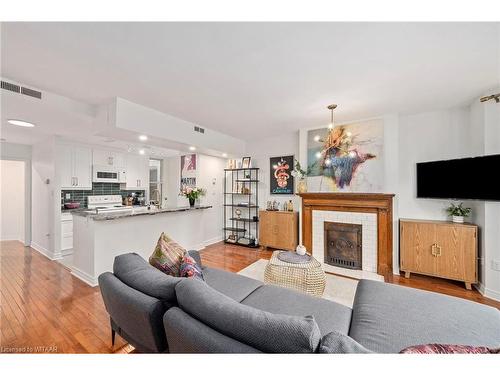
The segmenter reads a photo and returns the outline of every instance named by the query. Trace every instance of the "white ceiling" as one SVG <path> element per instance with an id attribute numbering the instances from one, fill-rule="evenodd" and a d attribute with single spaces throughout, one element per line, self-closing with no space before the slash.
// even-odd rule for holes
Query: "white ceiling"
<path id="1" fill-rule="evenodd" d="M 242 139 L 256 139 L 306 127 L 326 125 L 329 117 L 326 105 L 338 102 L 337 121 L 347 121 L 376 116 L 387 113 L 409 113 L 443 108 L 464 104 L 500 83 L 500 23 L 2 23 L 1 75 L 28 85 L 94 105 L 105 103 L 117 96 Z"/>

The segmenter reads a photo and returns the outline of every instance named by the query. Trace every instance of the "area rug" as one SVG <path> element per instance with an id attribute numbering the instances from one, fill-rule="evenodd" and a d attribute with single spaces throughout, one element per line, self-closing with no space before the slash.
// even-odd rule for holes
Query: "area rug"
<path id="1" fill-rule="evenodd" d="M 322 298 L 324 298 L 339 303 L 349 307 L 352 307 L 357 286 L 358 280 L 326 273 L 326 287 Z M 260 259 L 237 273 L 239 274 L 260 281 L 264 282 L 264 276 L 265 268 L 268 262 L 268 260 Z"/>

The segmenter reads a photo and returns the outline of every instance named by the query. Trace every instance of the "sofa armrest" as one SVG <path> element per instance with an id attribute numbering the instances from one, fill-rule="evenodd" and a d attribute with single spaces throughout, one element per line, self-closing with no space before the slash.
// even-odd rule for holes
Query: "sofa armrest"
<path id="1" fill-rule="evenodd" d="M 138 348 L 142 351 L 151 352 L 162 352 L 167 349 L 166 338 L 164 334 L 162 319 L 165 312 L 166 308 L 163 302 L 153 297 L 149 296 L 126 285 L 110 272 L 105 272 L 98 277 L 99 285 L 106 309 L 110 316 L 112 321 L 118 327 L 113 327 L 120 334 L 123 332 L 126 339 L 134 346 Z"/>
<path id="2" fill-rule="evenodd" d="M 201 268 L 203 268 L 201 257 L 199 251 L 195 250 L 189 250 L 188 253 L 196 262 L 200 267 Z"/>

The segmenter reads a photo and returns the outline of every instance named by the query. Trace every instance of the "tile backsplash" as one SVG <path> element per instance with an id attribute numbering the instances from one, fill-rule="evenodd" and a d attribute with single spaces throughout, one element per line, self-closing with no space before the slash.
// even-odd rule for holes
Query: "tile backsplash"
<path id="1" fill-rule="evenodd" d="M 81 208 L 87 207 L 87 197 L 95 195 L 121 195 L 122 197 L 126 197 L 130 194 L 134 192 L 141 192 L 143 197 L 145 194 L 144 190 L 131 191 L 133 190 L 120 190 L 120 183 L 110 183 L 94 182 L 92 185 L 92 190 L 61 190 L 61 206 L 68 202 L 79 202 Z M 70 198 L 66 200 L 66 194 L 70 194 Z"/>

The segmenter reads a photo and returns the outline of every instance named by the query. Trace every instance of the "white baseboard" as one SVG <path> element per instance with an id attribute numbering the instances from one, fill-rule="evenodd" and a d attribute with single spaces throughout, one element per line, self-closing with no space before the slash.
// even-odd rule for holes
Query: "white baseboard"
<path id="1" fill-rule="evenodd" d="M 64 257 L 69 256 L 73 254 L 73 248 L 69 248 L 71 249 L 66 249 L 61 251 L 61 256 Z"/>
<path id="2" fill-rule="evenodd" d="M 500 292 L 491 289 L 485 288 L 484 291 L 484 296 L 497 301 L 500 301 Z"/>
<path id="3" fill-rule="evenodd" d="M 62 259 L 62 255 L 59 253 L 60 254 L 56 254 L 52 252 L 40 245 L 33 241 L 32 241 L 30 246 L 35 250 L 46 257 L 51 260 L 57 260 Z"/>
<path id="4" fill-rule="evenodd" d="M 71 271 L 72 275 L 73 275 L 90 286 L 93 287 L 97 286 L 98 284 L 97 280 L 93 277 L 87 273 L 73 266 L 70 267 Z"/>
<path id="5" fill-rule="evenodd" d="M 484 284 L 480 283 L 472 285 L 482 294 L 482 295 L 488 298 L 498 301 L 500 301 L 500 292 L 485 287 Z"/>
<path id="6" fill-rule="evenodd" d="M 217 243 L 222 241 L 222 236 L 218 236 L 211 239 L 205 240 L 203 243 L 204 247 Z"/>

